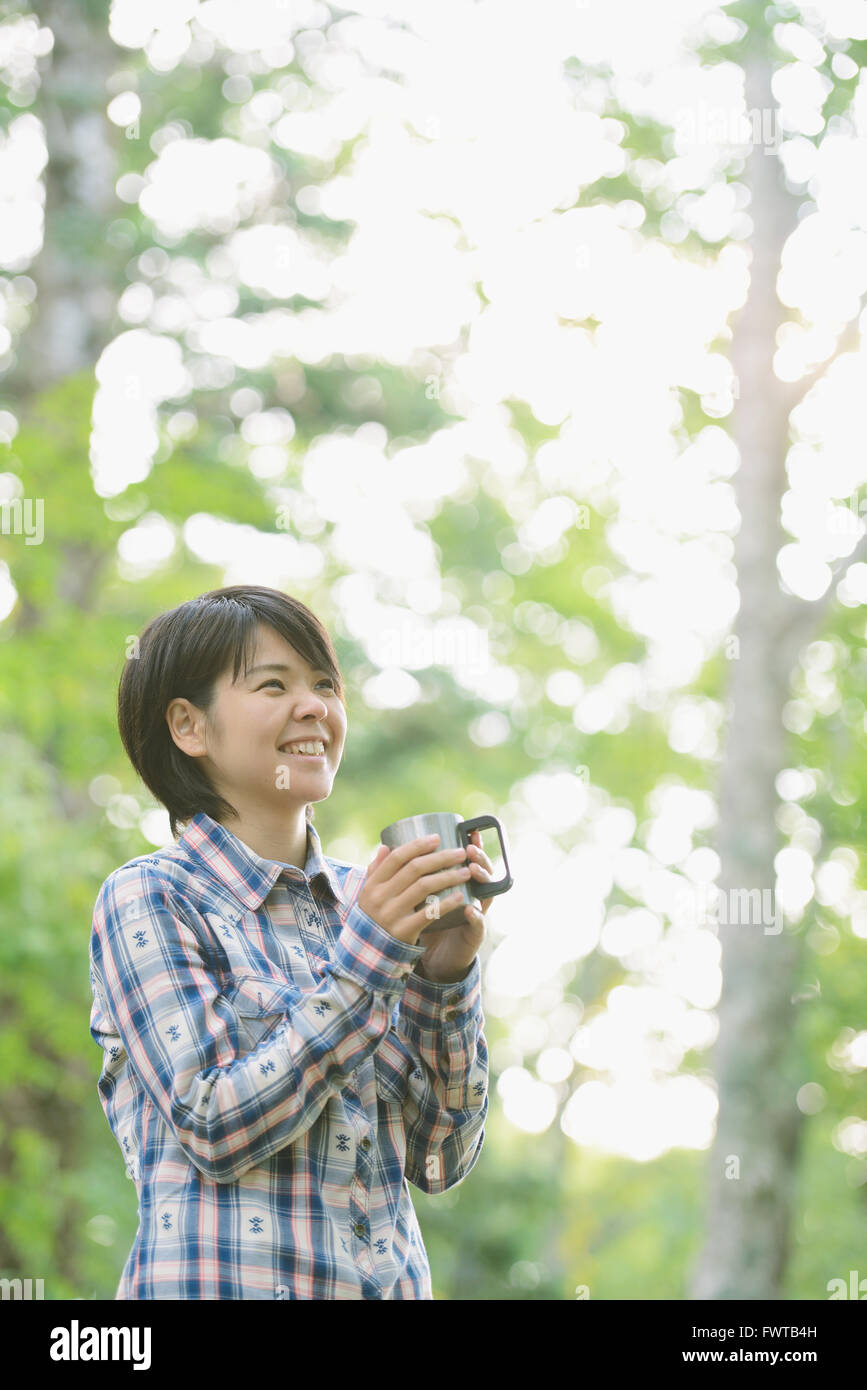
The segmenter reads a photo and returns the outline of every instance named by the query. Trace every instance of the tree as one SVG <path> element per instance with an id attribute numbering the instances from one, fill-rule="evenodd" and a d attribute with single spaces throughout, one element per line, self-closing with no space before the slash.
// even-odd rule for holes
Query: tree
<path id="1" fill-rule="evenodd" d="M 670 780 L 692 790 L 719 785 L 720 887 L 728 896 L 773 885 L 778 846 L 822 841 L 835 872 L 854 859 L 867 783 L 857 608 L 783 593 L 777 574 L 787 444 L 799 399 L 819 377 L 783 383 L 771 366 L 782 313 L 774 288 L 781 256 L 802 208 L 772 155 L 754 146 L 744 171 L 722 153 L 717 183 L 743 179 L 752 200 L 752 281 L 731 345 L 740 394 L 731 417 L 677 381 L 674 422 L 622 370 L 639 311 L 606 324 L 611 284 L 650 248 L 656 265 L 712 266 L 727 235 L 702 237 L 689 208 L 704 186 L 668 189 L 662 176 L 677 154 L 669 124 L 629 108 L 636 89 L 563 49 L 564 75 L 598 159 L 553 192 L 532 228 L 581 238 L 588 214 L 621 249 L 611 266 L 582 254 L 584 281 L 529 334 L 540 360 L 603 365 L 620 390 L 608 427 L 641 410 L 643 430 L 683 451 L 722 419 L 737 443 L 739 615 L 733 636 L 693 680 L 659 698 L 648 675 L 612 724 L 574 719 L 585 696 L 611 706 L 607 681 L 649 670 L 647 635 L 609 600 L 609 591 L 644 579 L 618 534 L 618 481 L 592 465 L 581 379 L 562 423 L 515 364 L 494 404 L 462 434 L 459 381 L 472 327 L 500 332 L 510 283 L 534 299 L 537 243 L 529 236 L 503 268 L 498 229 L 479 247 L 448 200 L 423 208 L 481 268 L 463 331 L 395 363 L 362 351 L 309 362 L 287 352 L 246 367 L 210 341 L 200 299 L 240 333 L 274 318 L 289 326 L 323 305 L 314 279 L 298 284 L 294 255 L 337 259 L 357 229 L 325 189 L 363 159 L 368 132 L 346 133 L 309 155 L 281 120 L 341 98 L 328 58 L 370 74 L 369 30 L 341 11 L 300 32 L 291 6 L 274 7 L 281 42 L 270 45 L 208 14 L 189 19 L 189 48 L 170 55 L 146 37 L 149 10 L 126 51 L 111 48 L 104 5 L 56 3 L 39 16 L 55 33 L 34 106 L 47 135 L 45 244 L 30 269 L 37 297 L 0 392 L 21 425 L 1 464 L 26 496 L 46 499 L 46 544 L 0 535 L 17 602 L 0 626 L 0 979 L 0 1044 L 5 1058 L 0 1139 L 0 1267 L 26 1275 L 51 1274 L 47 1296 L 111 1295 L 135 1225 L 134 1204 L 96 1098 L 97 1056 L 83 1026 L 89 995 L 82 948 L 100 880 L 143 849 L 148 800 L 134 783 L 118 742 L 112 700 L 130 639 L 154 613 L 223 582 L 222 566 L 202 562 L 185 524 L 203 513 L 272 541 L 282 536 L 317 549 L 321 568 L 296 588 L 332 628 L 351 688 L 350 738 L 338 794 L 317 810 L 317 825 L 348 854 L 431 793 L 466 813 L 507 806 L 544 824 L 548 775 L 585 811 L 548 835 L 551 868 L 567 876 L 557 921 L 575 934 L 570 956 L 522 1000 L 522 1011 L 487 1017 L 495 1085 L 503 1056 L 544 1095 L 549 1127 L 521 1135 L 498 1104 L 473 1181 L 432 1201 L 416 1195 L 439 1297 L 572 1298 L 577 1284 L 602 1297 L 680 1297 L 699 1234 L 699 1153 L 670 1151 L 651 1164 L 612 1158 L 576 1143 L 560 1124 L 579 1087 L 599 1073 L 581 1058 L 565 1080 L 543 1086 L 532 1074 L 544 1049 L 568 1052 L 580 1023 L 604 1012 L 612 990 L 653 977 L 651 957 L 590 944 L 593 905 L 607 926 L 636 907 L 672 939 L 666 912 L 633 875 L 600 887 L 610 857 L 592 838 L 606 812 L 633 820 L 644 873 L 661 869 L 650 844 L 654 793 Z M 829 891 L 777 936 L 743 924 L 720 928 L 725 983 L 716 1060 L 720 1123 L 710 1159 L 707 1230 L 692 1289 L 697 1298 L 823 1296 L 828 1274 L 847 1269 L 858 1228 L 858 1156 L 830 1128 L 855 1112 L 859 1062 L 846 1041 L 859 1019 L 858 944 L 845 915 L 867 897 Z M 514 685 L 500 698 L 457 681 L 439 652 L 420 664 L 400 644 L 400 619 L 413 611 L 404 575 L 378 571 L 369 588 L 389 610 L 399 651 L 379 659 L 341 592 L 359 583 L 331 497 L 316 498 L 318 444 L 356 440 L 359 425 L 378 443 L 384 473 L 430 469 L 461 456 L 460 485 L 412 515 L 413 543 L 429 546 L 448 612 L 471 615 Z M 118 405 L 105 364 L 128 330 L 174 356 L 182 389 L 135 400 L 119 403 L 131 442 L 154 427 L 139 477 L 109 497 L 91 479 L 95 389 Z M 166 150 L 186 157 L 267 158 L 261 185 L 173 223 L 148 212 Z M 768 18 L 727 6 L 743 27 L 698 54 L 705 63 L 744 60 L 748 108 L 771 114 L 772 24 L 797 12 L 786 4 Z M 682 693 L 729 705 L 723 762 L 673 747 L 665 721 Z M 404 665 L 419 687 L 411 705 L 381 710 L 363 692 L 384 664 Z M 145 521 L 165 527 L 175 547 L 144 575 L 122 562 L 125 545 Z M 840 698 L 794 726 L 816 647 L 833 667 Z M 819 67 L 834 78 L 827 108 L 844 120 L 854 81 L 831 55 L 862 55 L 862 44 L 829 39 Z M 286 468 L 261 478 L 250 466 L 258 437 L 279 425 Z M 780 821 L 779 775 L 796 768 L 811 792 Z M 805 1081 L 824 1093 L 827 1112 L 812 1126 L 803 1123 Z M 236 258 L 237 231 L 270 237 L 267 256 Z M 697 1046 L 680 1059 L 679 1075 L 705 1074 L 706 1054 Z M 135 96 L 133 119 L 102 114 L 107 99 Z M 526 953 L 529 976 L 548 924 L 536 918 Z M 799 1245 L 803 1216 L 834 1234 Z M 420 160 L 439 138 L 434 118 L 414 146 Z M 392 516 L 375 534 L 385 560 L 393 550 Z M 816 941 L 833 942 L 814 990 Z M 21 103 L 0 95 L 0 118 L 8 124 Z M 572 518 L 548 544 L 550 516 Z M 496 914 L 482 965 L 498 950 Z M 741 1163 L 737 1182 L 725 1175 L 730 1154 Z M 451 79 L 436 94 L 449 114 Z M 564 149 L 576 130 L 563 115 Z"/>
<path id="2" fill-rule="evenodd" d="M 741 890 L 765 890 L 776 881 L 775 859 L 780 847 L 777 781 L 789 759 L 783 709 L 791 692 L 792 668 L 802 646 L 820 634 L 828 602 L 809 604 L 781 588 L 776 559 L 785 538 L 781 522 L 791 412 L 817 379 L 791 384 L 775 375 L 773 360 L 785 315 L 777 295 L 778 274 L 786 241 L 797 225 L 800 201 L 785 183 L 778 158 L 756 141 L 750 152 L 745 173 L 753 225 L 749 295 L 733 329 L 732 358 L 739 389 L 732 422 L 741 462 L 734 481 L 741 522 L 734 551 L 740 598 L 728 692 L 728 719 L 720 779 L 718 844 L 722 864 L 720 884 L 724 900 L 732 904 Z M 803 1114 L 797 1102 L 804 1061 L 799 1033 L 798 991 L 803 970 L 804 933 L 788 925 L 782 933 L 762 933 L 730 912 L 719 928 L 723 982 L 714 1066 L 720 1097 L 719 1119 L 709 1164 L 709 1198 L 706 1241 L 694 1278 L 692 1297 L 715 1299 L 778 1299 L 788 1256 Z M 742 39 L 746 111 L 779 115 L 772 90 L 773 42 L 764 21 L 751 14 L 750 32 Z"/>

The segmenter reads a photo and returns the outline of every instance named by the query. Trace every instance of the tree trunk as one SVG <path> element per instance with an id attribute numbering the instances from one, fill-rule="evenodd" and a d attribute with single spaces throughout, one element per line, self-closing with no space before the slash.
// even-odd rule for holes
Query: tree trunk
<path id="1" fill-rule="evenodd" d="M 105 111 L 110 98 L 109 79 L 118 63 L 118 50 L 108 35 L 106 6 L 89 0 L 44 0 L 37 6 L 41 23 L 53 30 L 54 51 L 41 63 L 41 87 L 34 109 L 44 124 L 48 158 L 45 174 L 45 223 L 43 248 L 28 273 L 38 286 L 33 319 L 17 346 L 17 363 L 4 383 L 17 413 L 22 402 L 64 377 L 94 364 L 110 339 L 125 255 L 106 243 L 106 226 L 123 212 L 115 191 L 117 172 L 116 137 Z"/>
<path id="2" fill-rule="evenodd" d="M 734 433 L 741 459 L 734 483 L 741 522 L 735 549 L 740 596 L 730 674 L 726 730 L 720 778 L 718 848 L 721 859 L 719 929 L 723 980 L 714 1063 L 719 1095 L 718 1125 L 710 1156 L 706 1242 L 697 1263 L 689 1297 L 697 1299 L 777 1299 L 786 1262 L 801 1116 L 796 1103 L 795 991 L 803 938 L 784 926 L 776 909 L 774 859 L 778 849 L 776 777 L 786 764 L 786 736 L 781 713 L 788 696 L 789 668 L 774 651 L 794 599 L 781 590 L 775 557 L 786 538 L 780 524 L 791 391 L 772 371 L 777 329 L 785 317 L 775 291 L 783 245 L 796 223 L 796 202 L 786 190 L 775 150 L 754 142 L 744 175 L 752 196 L 753 255 L 748 299 L 735 325 L 732 352 L 739 389 L 734 415 Z M 747 111 L 775 113 L 767 38 L 757 32 L 745 67 Z M 771 890 L 774 912 L 743 912 L 747 889 Z"/>
<path id="3" fill-rule="evenodd" d="M 40 22 L 52 29 L 54 50 L 42 63 L 40 90 L 34 110 L 44 124 L 48 161 L 44 174 L 45 222 L 43 246 L 28 274 L 38 287 L 31 322 L 16 345 L 16 363 L 3 380 L 3 392 L 17 416 L 27 415 L 38 394 L 71 374 L 92 369 L 112 335 L 123 258 L 106 244 L 106 226 L 120 212 L 114 186 L 117 160 L 105 107 L 111 95 L 107 82 L 117 64 L 118 51 L 107 33 L 107 7 L 92 0 L 46 0 L 37 6 Z M 58 1090 L 48 1097 L 28 1086 L 10 1086 L 4 1092 L 4 1110 L 16 1120 L 7 1130 L 34 1130 L 53 1141 L 61 1174 L 80 1170 L 81 1105 Z M 57 574 L 57 598 L 86 610 L 92 605 L 97 570 L 105 559 L 87 542 L 63 544 L 48 527 L 45 540 L 64 554 Z M 73 1280 L 78 1257 L 82 1216 L 77 1197 L 64 1204 L 54 1234 L 54 1272 Z M 56 795 L 62 812 L 70 821 L 91 813 L 89 799 L 66 784 L 51 741 L 34 756 L 49 762 L 56 774 Z M 22 593 L 13 620 L 15 638 L 28 643 L 38 662 L 38 628 L 52 601 L 34 604 L 32 594 Z M 0 1139 L 0 1171 L 15 1171 L 8 1135 Z M 0 1263 L 15 1268 L 14 1244 L 0 1238 Z M 16 1028 L 32 1028 L 23 1009 L 14 1004 Z M 41 1054 L 50 1057 L 61 1077 L 69 1062 L 49 1051 Z M 49 506 L 63 507 L 63 492 L 49 499 Z M 34 1028 L 31 1046 L 42 1050 Z M 86 455 L 74 465 L 87 470 Z"/>

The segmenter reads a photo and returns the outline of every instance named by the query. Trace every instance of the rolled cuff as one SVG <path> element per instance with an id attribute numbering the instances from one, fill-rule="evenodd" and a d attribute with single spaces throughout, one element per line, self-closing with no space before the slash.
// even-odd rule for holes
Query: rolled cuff
<path id="1" fill-rule="evenodd" d="M 474 959 L 464 979 L 457 982 L 433 982 L 422 977 L 413 971 L 408 977 L 400 1006 L 402 1017 L 406 1023 L 420 1029 L 430 1030 L 446 1025 L 461 1026 L 481 1008 L 481 972 L 478 954 Z"/>
<path id="2" fill-rule="evenodd" d="M 330 962 L 326 969 L 349 978 L 368 989 L 388 993 L 396 993 L 403 989 L 417 959 L 424 954 L 426 947 L 402 942 L 388 933 L 356 904 L 350 910 L 344 922 Z"/>

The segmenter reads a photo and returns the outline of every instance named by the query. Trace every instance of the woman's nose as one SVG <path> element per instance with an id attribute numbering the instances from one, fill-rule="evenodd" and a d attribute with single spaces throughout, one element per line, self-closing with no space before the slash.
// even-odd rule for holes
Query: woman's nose
<path id="1" fill-rule="evenodd" d="M 307 694 L 300 696 L 295 707 L 306 712 L 311 712 L 318 718 L 324 718 L 328 712 L 328 706 L 321 698 L 311 692 Z"/>

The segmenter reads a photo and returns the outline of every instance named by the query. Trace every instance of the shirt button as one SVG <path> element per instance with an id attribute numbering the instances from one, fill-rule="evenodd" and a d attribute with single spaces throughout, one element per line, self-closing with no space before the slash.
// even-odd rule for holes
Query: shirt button
<path id="1" fill-rule="evenodd" d="M 368 1137 L 364 1137 L 361 1141 L 361 1147 L 364 1149 L 370 1149 L 371 1145 L 371 1141 Z"/>
<path id="2" fill-rule="evenodd" d="M 354 1232 L 357 1236 L 362 1237 L 366 1234 L 364 1224 L 361 1222 L 356 1222 L 353 1228 Z"/>

